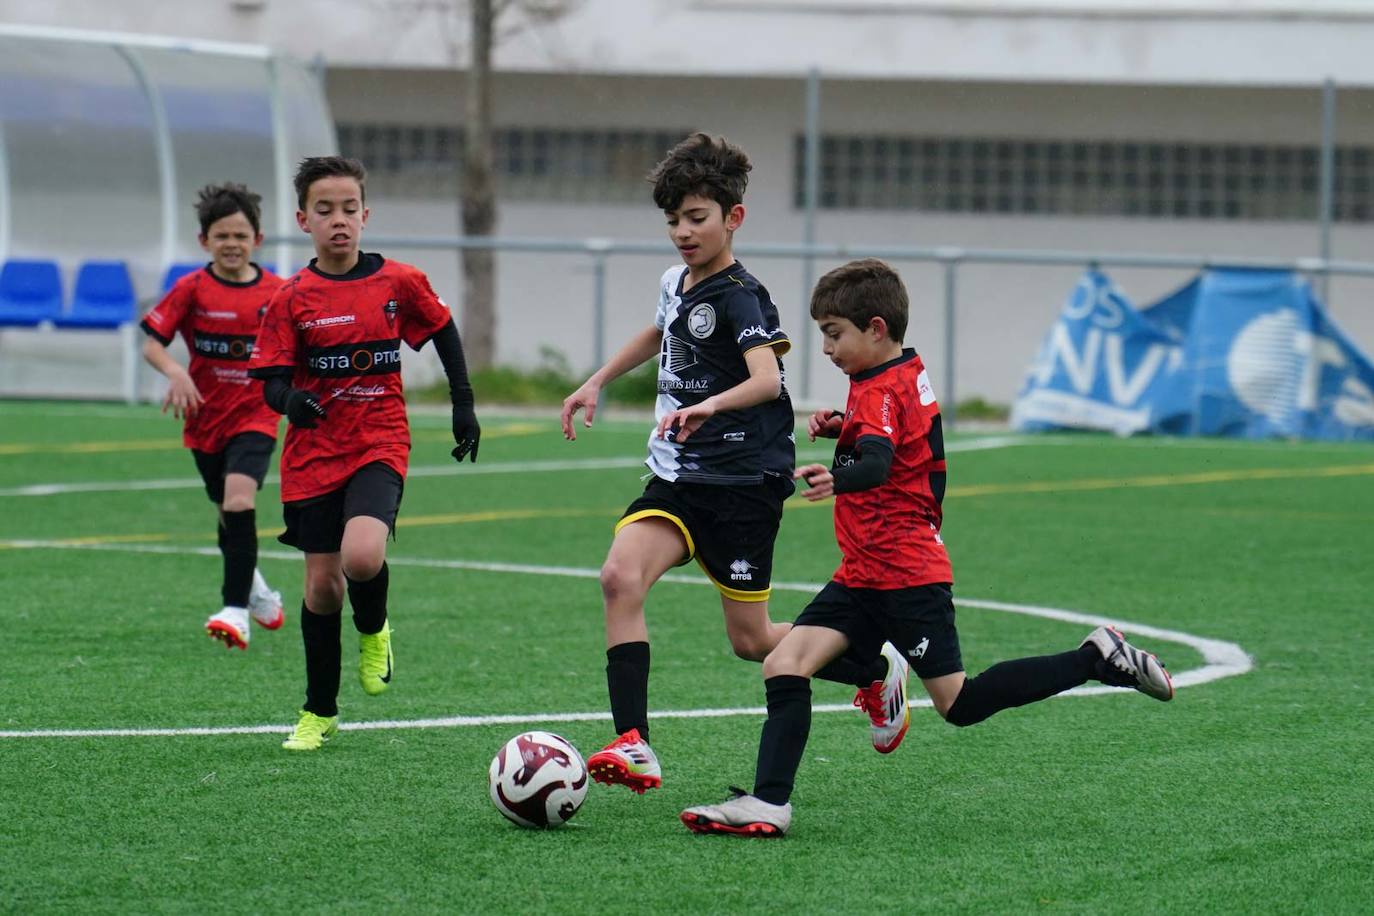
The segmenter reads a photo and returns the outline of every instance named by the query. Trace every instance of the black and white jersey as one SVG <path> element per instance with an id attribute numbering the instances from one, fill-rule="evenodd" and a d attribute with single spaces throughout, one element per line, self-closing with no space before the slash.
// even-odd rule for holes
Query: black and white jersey
<path id="1" fill-rule="evenodd" d="M 778 311 L 765 288 L 737 262 L 682 293 L 688 267 L 678 265 L 663 273 L 655 325 L 663 331 L 659 365 L 656 416 L 659 420 L 673 410 L 700 402 L 746 381 L 749 375 L 744 353 L 768 345 L 780 357 L 791 346 L 787 335 L 780 329 Z M 790 479 L 795 460 L 793 409 L 784 382 L 778 399 L 746 409 L 716 413 L 682 444 L 674 442 L 672 430 L 662 439 L 650 434 L 647 464 L 656 476 L 668 481 L 730 485 L 760 483 L 766 473 Z"/>

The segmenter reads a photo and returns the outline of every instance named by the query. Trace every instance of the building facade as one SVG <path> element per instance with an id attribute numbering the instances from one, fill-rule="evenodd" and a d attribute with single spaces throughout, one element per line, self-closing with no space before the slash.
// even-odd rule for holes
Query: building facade
<path id="1" fill-rule="evenodd" d="M 1150 252 L 1214 258 L 1297 258 L 1317 256 L 1323 79 L 1336 82 L 1336 178 L 1330 251 L 1336 259 L 1366 260 L 1374 238 L 1374 121 L 1366 116 L 1374 83 L 1374 12 L 1354 0 L 1290 2 L 1203 0 L 690 0 L 680 1 L 528 0 L 507 13 L 496 50 L 495 101 L 501 236 L 662 240 L 663 220 L 651 203 L 643 174 L 672 142 L 691 129 L 723 134 L 745 147 L 755 162 L 739 244 L 803 241 L 807 72 L 818 70 L 820 145 L 815 240 L 862 249 L 865 245 Z M 458 232 L 457 155 L 462 146 L 464 73 L 468 44 L 464 3 L 193 0 L 196 15 L 165 18 L 184 37 L 263 42 L 320 65 L 342 150 L 362 157 L 370 170 L 371 233 L 391 236 L 446 235 Z M 960 267 L 954 367 L 956 395 L 1007 403 L 1080 268 L 1003 264 Z M 584 256 L 508 253 L 500 255 L 498 351 L 502 362 L 530 364 L 550 347 L 588 369 L 596 351 L 591 262 Z M 663 256 L 627 255 L 609 259 L 604 347 L 613 347 L 652 317 L 655 278 L 674 256 L 664 240 Z M 126 30 L 159 27 L 169 3 L 0 2 L 0 21 Z M 945 378 L 944 274 L 936 263 L 898 262 L 914 300 L 909 342 L 922 351 L 937 378 Z M 795 340 L 819 350 L 806 328 L 806 281 L 833 264 L 741 256 L 771 291 Z M 1374 349 L 1373 283 L 1338 278 L 1330 284 L 1333 315 L 1366 350 Z M 844 380 L 816 353 L 788 357 L 790 387 L 816 403 L 842 398 Z M 462 308 L 457 254 L 394 248 L 388 252 L 426 268 L 447 300 Z M 1144 303 L 1186 280 L 1188 270 L 1110 270 L 1134 299 Z"/>

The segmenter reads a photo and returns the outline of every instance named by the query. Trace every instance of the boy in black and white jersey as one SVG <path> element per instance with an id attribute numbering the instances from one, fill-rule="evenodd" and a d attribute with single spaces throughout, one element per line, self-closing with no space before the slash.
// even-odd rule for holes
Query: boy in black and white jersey
<path id="1" fill-rule="evenodd" d="M 655 355 L 659 356 L 657 423 L 649 439 L 650 482 L 621 518 L 601 573 L 607 640 L 607 678 L 616 739 L 587 761 L 594 779 L 640 792 L 661 785 L 661 769 L 648 741 L 649 641 L 643 605 L 650 587 L 671 568 L 695 559 L 720 592 L 727 634 L 736 656 L 760 662 L 791 627 L 770 621 L 768 610 L 773 549 L 785 499 L 791 494 L 794 459 L 793 414 L 779 357 L 791 346 L 768 292 L 732 255 L 732 238 L 746 216 L 742 200 L 751 166 L 745 152 L 724 140 L 698 132 L 677 145 L 652 173 L 655 203 L 666 215 L 669 235 L 684 261 L 662 275 L 656 317 L 564 402 L 561 417 L 564 439 L 575 440 L 574 415 L 581 409 L 590 428 L 601 387 Z M 863 666 L 841 659 L 820 676 L 857 685 L 885 676 L 885 659 Z"/>

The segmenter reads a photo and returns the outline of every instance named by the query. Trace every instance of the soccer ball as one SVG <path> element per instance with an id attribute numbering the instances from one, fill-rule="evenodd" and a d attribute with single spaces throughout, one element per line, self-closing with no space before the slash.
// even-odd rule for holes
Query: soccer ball
<path id="1" fill-rule="evenodd" d="M 582 756 L 570 742 L 558 735 L 540 731 L 531 731 L 514 736 L 498 751 L 489 768 L 489 790 L 493 805 L 509 820 L 523 828 L 559 827 L 575 814 L 585 799 L 588 787 L 588 772 Z"/>

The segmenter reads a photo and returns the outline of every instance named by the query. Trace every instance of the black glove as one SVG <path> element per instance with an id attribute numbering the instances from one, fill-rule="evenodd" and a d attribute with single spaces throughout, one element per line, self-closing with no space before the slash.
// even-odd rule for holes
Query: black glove
<path id="1" fill-rule="evenodd" d="M 291 423 L 301 428 L 311 429 L 317 427 L 318 420 L 326 418 L 326 412 L 324 408 L 312 394 L 303 390 L 293 388 L 287 398 L 286 403 L 286 415 Z"/>
<path id="2" fill-rule="evenodd" d="M 456 445 L 451 453 L 455 460 L 461 463 L 469 454 L 474 464 L 477 460 L 481 429 L 471 403 L 454 403 L 452 410 L 452 431 Z"/>

